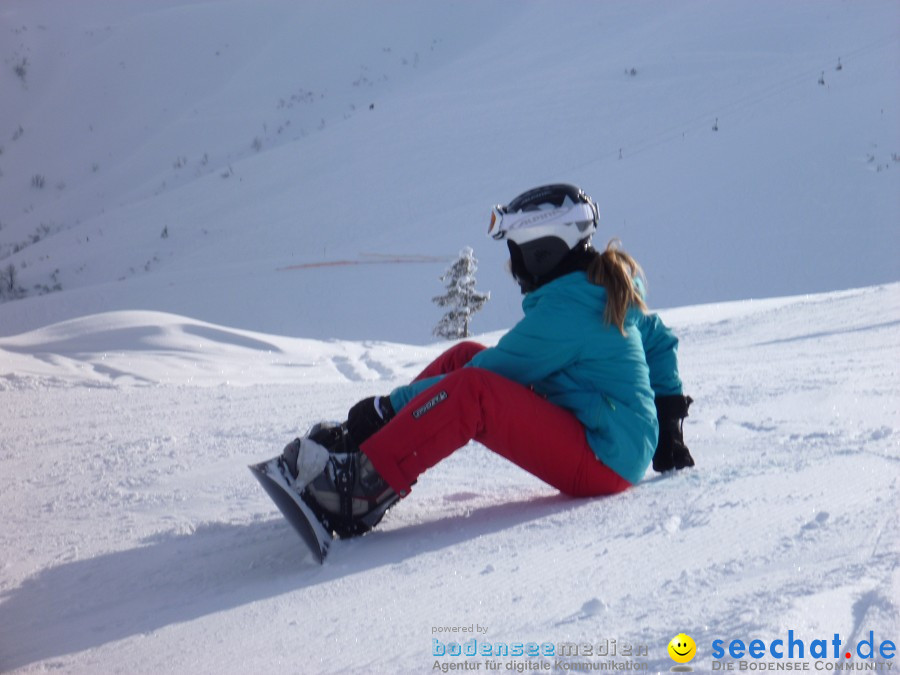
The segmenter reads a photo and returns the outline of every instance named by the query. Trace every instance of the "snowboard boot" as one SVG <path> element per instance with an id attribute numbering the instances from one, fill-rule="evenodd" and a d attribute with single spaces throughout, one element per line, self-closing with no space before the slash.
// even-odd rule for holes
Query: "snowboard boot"
<path id="1" fill-rule="evenodd" d="M 312 440 L 309 434 L 305 437 L 295 439 L 286 445 L 281 456 L 280 464 L 283 472 L 296 490 L 301 490 L 311 481 L 323 471 L 329 459 L 328 450 L 319 443 Z M 316 425 L 313 429 L 317 428 L 321 425 Z"/>
<path id="2" fill-rule="evenodd" d="M 399 497 L 377 472 L 369 459 L 359 448 L 344 425 L 324 423 L 315 425 L 304 439 L 298 439 L 287 446 L 283 458 L 290 471 L 292 456 L 296 457 L 293 466 L 316 465 L 313 461 L 304 462 L 308 447 L 317 446 L 326 452 L 325 464 L 320 471 L 302 488 L 301 497 L 314 512 L 324 526 L 342 538 L 357 536 L 366 533 L 381 520 L 385 512 L 398 501 Z"/>

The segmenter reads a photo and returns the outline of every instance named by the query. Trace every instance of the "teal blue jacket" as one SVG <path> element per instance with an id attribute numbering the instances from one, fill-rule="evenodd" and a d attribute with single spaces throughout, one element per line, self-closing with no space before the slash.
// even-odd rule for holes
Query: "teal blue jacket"
<path id="1" fill-rule="evenodd" d="M 559 278 L 526 295 L 523 301 L 524 317 L 492 347 L 477 353 L 466 367 L 483 368 L 530 387 L 549 401 L 573 412 L 584 426 L 589 444 L 601 461 L 631 483 L 640 481 L 652 460 L 657 442 L 658 428 L 654 396 L 682 394 L 682 386 L 677 367 L 677 339 L 656 314 L 645 314 L 637 309 L 629 310 L 625 323 L 625 335 L 603 321 L 607 295 L 604 288 L 590 282 L 584 272 L 578 271 Z M 391 394 L 391 402 L 398 411 L 416 395 L 439 380 L 440 376 L 397 388 Z"/>

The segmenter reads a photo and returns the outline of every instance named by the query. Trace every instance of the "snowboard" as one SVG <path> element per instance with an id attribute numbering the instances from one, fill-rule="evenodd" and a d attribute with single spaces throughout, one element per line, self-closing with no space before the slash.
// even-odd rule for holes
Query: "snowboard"
<path id="1" fill-rule="evenodd" d="M 317 560 L 323 564 L 333 539 L 332 535 L 326 530 L 286 477 L 281 465 L 281 459 L 277 457 L 270 460 L 249 466 L 252 473 L 287 520 L 296 531 Z"/>

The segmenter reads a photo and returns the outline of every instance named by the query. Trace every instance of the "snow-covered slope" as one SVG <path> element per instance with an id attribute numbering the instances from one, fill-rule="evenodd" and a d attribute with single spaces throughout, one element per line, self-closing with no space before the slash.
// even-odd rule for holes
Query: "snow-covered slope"
<path id="1" fill-rule="evenodd" d="M 667 642 L 682 631 L 697 640 L 696 671 L 711 669 L 713 640 L 787 639 L 788 631 L 807 642 L 839 634 L 848 647 L 868 638 L 899 640 L 900 554 L 898 527 L 900 284 L 844 292 L 683 308 L 663 314 L 681 336 L 681 361 L 687 390 L 696 400 L 684 431 L 698 466 L 672 476 L 649 473 L 637 487 L 612 499 L 570 500 L 473 443 L 427 473 L 373 534 L 335 544 L 324 567 L 313 561 L 244 466 L 273 454 L 316 419 L 340 417 L 355 400 L 407 380 L 441 349 L 374 342 L 319 342 L 254 333 L 171 315 L 125 312 L 97 315 L 0 340 L 0 513 L 0 669 L 42 672 L 182 672 L 413 673 L 468 661 L 485 671 L 490 659 L 523 672 L 542 659 L 434 656 L 435 643 L 578 643 L 647 646 L 647 656 L 613 658 L 668 671 Z M 485 627 L 486 633 L 445 633 L 442 628 Z M 565 663 L 609 663 L 597 654 Z"/>
<path id="2" fill-rule="evenodd" d="M 4 0 L 0 5 L 0 629 L 0 670 L 36 672 L 431 672 L 467 662 L 434 648 L 455 641 L 618 644 L 613 661 L 669 670 L 666 643 L 681 631 L 697 640 L 696 671 L 712 669 L 714 640 L 842 639 L 848 648 L 870 637 L 899 642 L 900 290 L 897 261 L 900 250 L 900 3 L 886 0 L 510 2 L 166 0 Z M 473 326 L 489 344 L 520 317 L 520 299 L 504 268 L 505 248 L 484 238 L 490 206 L 549 180 L 579 183 L 600 202 L 600 242 L 617 235 L 649 272 L 650 302 L 681 335 L 681 373 L 695 402 L 685 431 L 698 468 L 667 476 L 648 474 L 638 487 L 612 499 L 569 500 L 473 443 L 427 473 L 374 533 L 335 544 L 326 566 L 315 565 L 244 466 L 271 455 L 316 420 L 342 417 L 354 401 L 407 381 L 447 345 L 430 342 L 440 275 L 462 246 L 472 245 L 481 262 L 477 286 L 493 295 Z M 524 657 L 496 658 L 503 671 L 533 671 Z M 557 666 L 610 663 L 599 654 Z M 621 654 L 625 645 L 648 649 L 637 659 Z M 467 660 L 487 671 L 486 657 Z"/>
<path id="3" fill-rule="evenodd" d="M 479 281 L 495 297 L 476 318 L 478 330 L 498 330 L 511 325 L 520 312 L 503 267 L 505 249 L 484 238 L 489 208 L 547 180 L 577 182 L 599 201 L 603 221 L 599 241 L 618 236 L 649 270 L 653 305 L 663 307 L 863 286 L 897 280 L 900 131 L 900 4 L 886 1 L 746 2 L 459 2 L 251 2 L 4 0 L 0 16 L 0 272 L 12 268 L 26 300 L 0 304 L 0 335 L 12 335 L 70 318 L 111 310 L 156 310 L 241 328 L 285 335 L 426 343 L 441 313 L 430 301 L 441 289 L 437 278 L 461 247 L 472 244 L 482 262 Z"/>

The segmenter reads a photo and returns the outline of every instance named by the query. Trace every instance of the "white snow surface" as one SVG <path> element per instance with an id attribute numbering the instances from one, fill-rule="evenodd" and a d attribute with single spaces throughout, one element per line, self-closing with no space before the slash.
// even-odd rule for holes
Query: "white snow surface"
<path id="1" fill-rule="evenodd" d="M 149 0 L 4 0 L 0 5 L 0 637 L 0 671 L 95 673 L 418 673 L 466 663 L 487 671 L 487 657 L 435 656 L 432 640 L 646 645 L 648 670 L 669 671 L 666 643 L 681 631 L 697 640 L 696 672 L 711 669 L 713 640 L 843 639 L 845 647 L 869 637 L 900 643 L 900 377 L 900 2 L 874 0 L 562 2 Z M 432 342 L 440 275 L 461 248 L 472 245 L 479 260 L 478 289 L 492 294 L 473 326 L 490 345 L 522 315 L 517 290 L 504 269 L 505 247 L 485 238 L 490 206 L 549 180 L 578 183 L 601 205 L 600 243 L 616 235 L 647 269 L 651 303 L 680 336 L 680 371 L 694 403 L 684 430 L 697 467 L 663 476 L 652 473 L 619 497 L 570 500 L 473 442 L 428 472 L 370 535 L 334 544 L 325 565 L 317 565 L 245 467 L 272 456 L 316 421 L 342 418 L 355 401 L 405 383 L 450 344 Z M 2 288 L 11 267 L 24 299 Z M 524 672 L 527 659 L 506 657 L 499 664 Z"/>
<path id="2" fill-rule="evenodd" d="M 683 308 L 662 315 L 681 336 L 681 364 L 688 390 L 696 400 L 684 431 L 698 467 L 662 477 L 649 471 L 641 483 L 617 497 L 588 500 L 569 499 L 477 444 L 469 444 L 427 473 L 372 534 L 335 543 L 324 566 L 315 562 L 247 470 L 317 420 L 342 417 L 350 403 L 408 380 L 446 345 L 416 347 L 379 342 L 321 342 L 241 331 L 172 315 L 125 311 L 87 317 L 0 341 L 3 434 L 0 438 L 0 551 L 0 667 L 13 670 L 83 672 L 430 672 L 435 664 L 463 660 L 432 656 L 432 638 L 463 640 L 470 634 L 432 634 L 440 627 L 487 627 L 479 638 L 499 642 L 575 642 L 648 644 L 650 670 L 669 670 L 665 644 L 682 631 L 698 641 L 697 669 L 708 669 L 713 639 L 776 639 L 793 630 L 810 640 L 838 633 L 845 639 L 898 639 L 900 424 L 900 283 L 827 294 Z"/>

